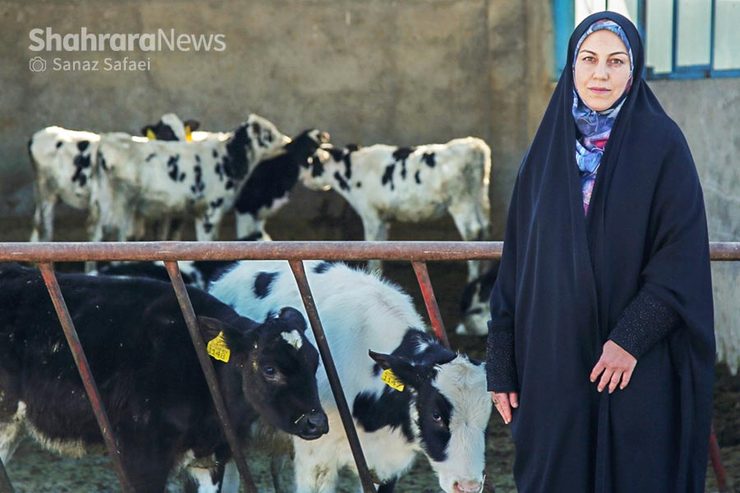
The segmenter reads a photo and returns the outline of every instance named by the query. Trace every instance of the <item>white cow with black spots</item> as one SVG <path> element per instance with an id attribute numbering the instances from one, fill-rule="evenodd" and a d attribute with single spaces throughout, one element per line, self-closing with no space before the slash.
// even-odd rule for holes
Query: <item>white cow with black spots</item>
<path id="1" fill-rule="evenodd" d="M 387 240 L 390 221 L 421 222 L 439 218 L 448 213 L 465 241 L 490 239 L 490 206 L 488 192 L 491 167 L 491 151 L 482 139 L 469 137 L 452 140 L 444 144 L 432 144 L 413 147 L 401 147 L 379 144 L 366 147 L 351 146 L 344 148 L 323 145 L 312 165 L 304 168 L 300 177 L 303 184 L 315 190 L 332 188 L 349 202 L 362 220 L 365 240 Z M 470 261 L 468 280 L 474 279 L 479 273 L 479 262 Z M 370 263 L 371 268 L 380 267 L 379 261 Z"/>
<path id="2" fill-rule="evenodd" d="M 90 202 L 90 184 L 101 134 L 85 131 L 71 130 L 56 126 L 49 126 L 35 133 L 29 141 L 29 154 L 34 174 L 35 209 L 33 221 L 33 228 L 30 241 L 51 241 L 53 237 L 54 206 L 60 201 L 75 209 L 88 210 Z M 158 123 L 144 127 L 141 131 L 150 130 L 153 137 L 160 140 L 185 140 L 187 132 L 186 127 L 176 115 L 170 113 L 162 116 Z M 146 138 L 120 134 L 131 140 L 145 142 Z"/>
<path id="3" fill-rule="evenodd" d="M 338 263 L 308 261 L 306 267 L 309 282 L 369 467 L 381 485 L 381 492 L 390 493 L 397 479 L 410 468 L 419 452 L 427 457 L 438 478 L 440 486 L 446 493 L 476 493 L 482 490 L 484 479 L 485 432 L 491 412 L 491 402 L 487 392 L 484 365 L 445 348 L 428 332 L 410 297 L 399 288 L 373 274 Z M 283 306 L 294 306 L 303 312 L 303 305 L 293 276 L 286 261 L 244 261 L 237 264 L 211 284 L 209 292 L 244 315 L 260 320 L 268 318 Z M 295 455 L 295 492 L 300 493 L 327 493 L 336 491 L 337 473 L 344 466 L 355 467 L 325 372 L 319 369 L 317 379 L 321 403 L 329 418 L 330 430 L 326 436 L 310 443 L 300 440 L 293 440 Z M 404 384 L 403 389 L 394 389 L 384 383 L 380 373 L 389 368 Z"/>
<path id="4" fill-rule="evenodd" d="M 134 141 L 115 134 L 103 135 L 98 148 L 99 178 L 95 180 L 92 195 L 92 212 L 95 216 L 97 226 L 93 238 L 98 241 L 103 238 L 104 231 L 117 231 L 119 240 L 125 239 L 135 213 L 150 220 L 174 217 L 192 216 L 195 220 L 197 240 L 211 240 L 217 238 L 219 225 L 224 213 L 231 208 L 240 188 L 260 161 L 290 141 L 272 123 L 260 116 L 252 114 L 232 132 L 223 133 L 213 138 L 190 142 Z"/>

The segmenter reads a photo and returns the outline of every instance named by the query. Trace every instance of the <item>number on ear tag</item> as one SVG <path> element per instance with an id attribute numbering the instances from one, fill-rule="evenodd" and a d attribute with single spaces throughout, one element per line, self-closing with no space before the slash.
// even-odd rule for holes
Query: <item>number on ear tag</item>
<path id="1" fill-rule="evenodd" d="M 224 362 L 228 362 L 230 358 L 230 350 L 227 345 L 222 332 L 218 332 L 220 333 L 214 338 L 207 343 L 207 353 L 212 357 L 217 360 Z"/>
<path id="2" fill-rule="evenodd" d="M 381 376 L 381 380 L 387 385 L 396 390 L 401 392 L 404 390 L 405 386 L 395 374 L 389 369 L 387 369 L 382 372 Z"/>

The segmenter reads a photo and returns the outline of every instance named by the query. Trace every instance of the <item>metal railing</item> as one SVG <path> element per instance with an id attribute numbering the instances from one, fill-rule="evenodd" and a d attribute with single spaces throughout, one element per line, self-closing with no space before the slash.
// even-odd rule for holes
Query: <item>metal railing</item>
<path id="1" fill-rule="evenodd" d="M 370 260 L 411 261 L 434 332 L 443 344 L 449 345 L 426 265 L 427 261 L 493 260 L 501 256 L 503 244 L 499 242 L 429 242 L 425 241 L 383 242 L 354 241 L 349 242 L 162 242 L 104 243 L 0 243 L 0 262 L 37 262 L 55 308 L 95 414 L 123 491 L 127 493 L 133 491 L 124 468 L 120 449 L 113 433 L 101 398 L 54 273 L 53 262 L 103 261 L 136 261 L 159 260 L 164 261 L 208 385 L 225 435 L 230 446 L 246 492 L 256 493 L 257 489 L 227 413 L 213 367 L 197 328 L 195 315 L 177 264 L 177 260 L 285 260 L 289 262 L 298 286 L 356 463 L 364 493 L 376 492 L 336 370 L 303 266 L 303 260 L 312 259 L 347 261 Z M 711 258 L 715 261 L 740 261 L 740 243 L 711 243 Z M 726 476 L 720 460 L 716 438 L 712 435 L 710 454 L 720 492 L 727 491 Z M 13 489 L 3 464 L 0 460 L 0 493 L 12 493 Z"/>

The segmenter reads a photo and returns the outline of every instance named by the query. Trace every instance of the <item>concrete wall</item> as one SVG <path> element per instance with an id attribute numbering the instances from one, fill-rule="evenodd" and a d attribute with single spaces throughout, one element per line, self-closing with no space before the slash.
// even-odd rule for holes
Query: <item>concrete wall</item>
<path id="1" fill-rule="evenodd" d="M 548 69 L 551 32 L 548 0 L 367 0 L 165 1 L 28 2 L 0 0 L 0 88 L 0 177 L 0 214 L 27 214 L 31 211 L 30 176 L 25 144 L 32 132 L 50 124 L 101 131 L 120 130 L 132 132 L 168 111 L 200 119 L 206 129 L 233 129 L 251 110 L 269 118 L 290 135 L 311 126 L 328 130 L 336 143 L 392 143 L 406 145 L 443 141 L 470 134 L 484 138 L 492 147 L 494 167 L 491 192 L 496 233 L 500 235 L 516 168 L 549 95 Z M 227 48 L 221 53 L 128 53 L 133 59 L 151 58 L 151 71 L 136 73 L 33 73 L 28 70 L 30 29 L 50 26 L 58 33 L 79 32 L 83 25 L 91 32 L 149 32 L 173 28 L 182 33 L 225 33 Z M 294 214 L 312 217 L 337 207 L 337 199 L 300 190 L 290 207 Z M 121 58 L 125 53 L 39 53 L 47 58 L 86 59 Z"/>
<path id="2" fill-rule="evenodd" d="M 701 178 L 705 199 L 711 241 L 740 241 L 740 78 L 678 81 L 655 81 L 650 84 L 666 110 L 682 129 L 688 141 Z M 737 371 L 740 361 L 740 262 L 713 263 L 713 276 L 715 307 L 715 321 L 718 337 L 718 351 L 720 358 L 729 362 L 733 371 Z"/>

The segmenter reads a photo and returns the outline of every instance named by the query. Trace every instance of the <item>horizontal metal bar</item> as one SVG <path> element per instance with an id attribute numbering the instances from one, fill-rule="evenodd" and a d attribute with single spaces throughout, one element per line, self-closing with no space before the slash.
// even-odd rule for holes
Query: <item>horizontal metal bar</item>
<path id="1" fill-rule="evenodd" d="M 0 261 L 17 261 L 34 262 L 55 261 L 59 262 L 89 260 L 93 261 L 110 260 L 228 260 L 251 259 L 277 260 L 304 259 L 344 260 L 469 260 L 499 258 L 502 247 L 502 242 L 457 242 L 395 241 L 383 242 L 361 241 L 338 242 L 300 241 L 290 242 L 284 241 L 262 242 L 217 241 L 213 242 L 98 242 L 0 243 Z"/>
<path id="2" fill-rule="evenodd" d="M 396 261 L 452 261 L 498 259 L 501 255 L 503 242 L 485 242 L 393 241 L 380 242 L 362 241 L 285 241 L 263 242 L 218 241 L 213 242 L 98 242 L 0 243 L 0 261 L 41 262 L 63 262 L 89 260 L 95 261 L 110 260 L 120 261 L 153 260 L 228 260 L 251 259 L 277 260 L 306 259 L 342 260 L 365 260 L 376 259 Z M 740 261 L 740 242 L 711 242 L 710 249 L 712 260 L 727 261 Z"/>

